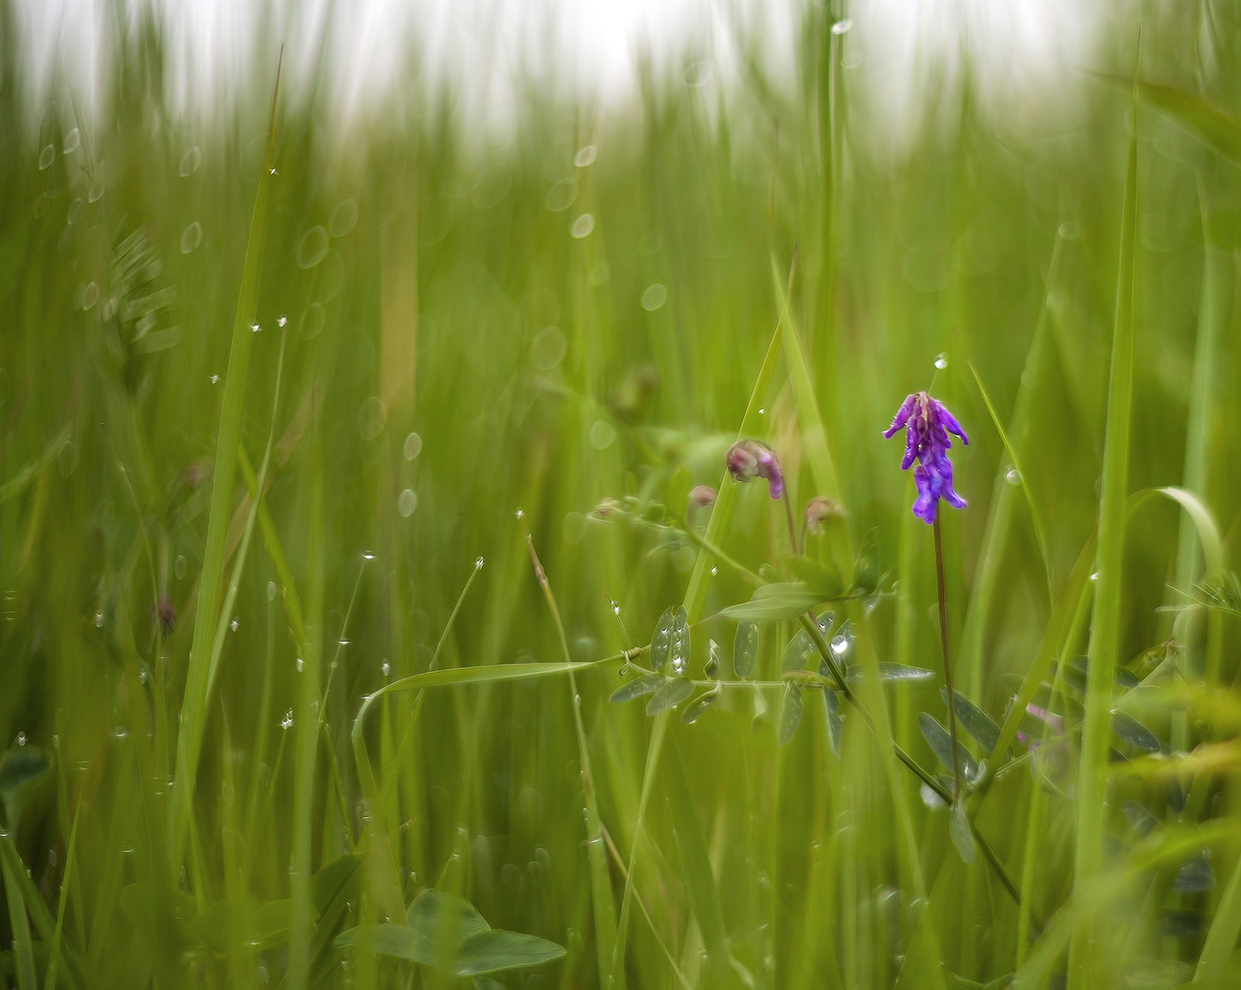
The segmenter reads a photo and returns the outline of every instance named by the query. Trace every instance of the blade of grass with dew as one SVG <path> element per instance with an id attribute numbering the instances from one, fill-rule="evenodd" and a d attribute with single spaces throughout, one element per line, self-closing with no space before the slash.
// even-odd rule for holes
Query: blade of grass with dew
<path id="1" fill-rule="evenodd" d="M 309 517 L 307 529 L 307 581 L 306 640 L 302 668 L 299 674 L 295 748 L 294 752 L 290 898 L 292 902 L 288 964 L 285 980 L 289 990 L 305 990 L 310 973 L 312 925 L 311 892 L 314 788 L 319 737 L 318 727 L 323 643 L 325 565 L 324 474 L 321 431 L 317 422 L 312 428 L 308 477 L 309 499 Z"/>
<path id="2" fill-rule="evenodd" d="M 1102 774 L 1106 766 L 1110 733 L 1113 684 L 1119 649 L 1125 504 L 1129 465 L 1134 351 L 1134 273 L 1138 187 L 1138 110 L 1136 67 L 1122 218 L 1104 448 L 1102 491 L 1099 512 L 1097 583 L 1088 652 L 1089 664 L 1082 735 L 1073 889 L 1078 893 L 1088 890 L 1101 866 L 1106 785 Z M 1069 990 L 1084 990 L 1094 982 L 1090 974 L 1099 961 L 1091 952 L 1089 931 L 1079 928 L 1074 931 L 1069 958 Z"/>
<path id="3" fill-rule="evenodd" d="M 1011 463 L 1019 478 L 1019 484 L 1027 500 L 1047 582 L 1049 601 L 1054 600 L 1053 576 L 1045 529 L 1041 511 L 1029 488 L 1026 474 L 1016 450 L 1012 444 L 978 372 L 971 361 L 966 362 L 973 376 L 993 423 Z"/>
<path id="4" fill-rule="evenodd" d="M 38 990 L 37 979 L 29 921 L 22 892 L 16 881 L 10 860 L 6 857 L 0 866 L 3 870 L 5 890 L 13 939 L 13 948 L 18 990 Z M 0 841 L 7 844 L 10 840 L 6 835 Z"/>
<path id="5" fill-rule="evenodd" d="M 535 574 L 552 616 L 567 669 L 582 783 L 587 839 L 587 851 L 594 917 L 598 974 L 601 986 L 606 986 L 612 963 L 617 936 L 617 917 L 607 866 L 607 855 L 602 836 L 602 824 L 598 809 L 586 735 L 581 715 L 581 696 L 578 690 L 575 671 L 557 604 L 550 583 L 535 549 L 532 538 L 527 535 L 527 543 Z"/>
<path id="6" fill-rule="evenodd" d="M 217 444 L 208 530 L 178 735 L 175 780 L 170 814 L 171 848 L 173 864 L 180 861 L 192 808 L 194 786 L 209 702 L 211 664 L 209 651 L 219 615 L 225 548 L 240 441 L 247 377 L 254 334 L 251 328 L 256 319 L 263 252 L 274 177 L 275 138 L 281 73 L 278 67 L 264 167 L 259 182 L 234 321 Z"/>

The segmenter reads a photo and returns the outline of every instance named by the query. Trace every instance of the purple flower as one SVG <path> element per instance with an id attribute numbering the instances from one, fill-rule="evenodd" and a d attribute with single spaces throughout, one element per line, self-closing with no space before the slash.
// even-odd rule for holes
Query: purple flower
<path id="1" fill-rule="evenodd" d="M 758 476 L 768 480 L 771 499 L 779 499 L 784 491 L 784 480 L 780 465 L 773 450 L 767 445 L 759 441 L 750 440 L 736 442 L 729 450 L 726 459 L 727 469 L 737 482 L 749 482 Z"/>
<path id="2" fill-rule="evenodd" d="M 912 507 L 913 513 L 929 525 L 936 518 L 936 503 L 941 497 L 956 508 L 964 508 L 967 503 L 953 490 L 953 469 L 946 452 L 952 445 L 949 434 L 956 434 L 966 446 L 969 440 L 960 425 L 942 403 L 922 391 L 908 396 L 901 406 L 891 426 L 883 435 L 889 439 L 904 426 L 906 433 L 906 449 L 900 466 L 904 471 L 917 461 L 914 474 L 918 495 Z"/>

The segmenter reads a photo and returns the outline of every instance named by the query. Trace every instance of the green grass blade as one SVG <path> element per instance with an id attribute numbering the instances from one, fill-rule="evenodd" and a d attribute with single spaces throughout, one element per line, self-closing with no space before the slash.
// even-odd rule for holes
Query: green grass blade
<path id="1" fill-rule="evenodd" d="M 1082 735 L 1075 858 L 1074 891 L 1087 891 L 1101 867 L 1106 784 L 1103 775 L 1107 765 L 1113 686 L 1119 650 L 1125 503 L 1127 492 L 1133 386 L 1134 338 L 1134 266 L 1137 220 L 1138 108 L 1136 86 L 1132 106 L 1127 172 L 1125 182 L 1103 461 L 1103 479 L 1099 514 L 1097 579 L 1089 647 L 1090 660 Z M 1085 990 L 1093 963 L 1087 935 L 1077 932 L 1070 951 L 1069 990 Z"/>
<path id="2" fill-rule="evenodd" d="M 706 985 L 717 988 L 731 985 L 733 973 L 729 963 L 725 922 L 706 842 L 683 761 L 674 735 L 665 757 L 666 791 L 670 806 L 691 907 L 699 928 L 707 954 L 710 978 Z"/>
<path id="3" fill-rule="evenodd" d="M 9 859 L 5 858 L 2 864 L 5 890 L 13 939 L 13 948 L 16 965 L 17 987 L 21 990 L 38 990 L 29 920 L 22 891 L 16 880 L 13 867 Z M 6 843 L 10 841 L 7 836 L 0 840 Z"/>
<path id="4" fill-rule="evenodd" d="M 289 990 L 305 990 L 310 973 L 313 912 L 311 894 L 314 791 L 319 734 L 324 612 L 325 558 L 324 535 L 324 472 L 321 435 L 317 425 L 311 443 L 308 484 L 310 501 L 307 541 L 307 582 L 306 641 L 299 681 L 294 754 L 290 897 L 292 902 L 289 955 L 286 983 Z"/>
<path id="5" fill-rule="evenodd" d="M 1008 455 L 1009 460 L 1019 475 L 1020 486 L 1029 506 L 1048 587 L 1049 601 L 1054 595 L 1052 570 L 1045 529 L 1040 509 L 1029 488 L 1026 474 L 1016 450 L 1012 444 L 978 372 L 971 361 L 967 362 L 997 432 Z"/>
<path id="6" fill-rule="evenodd" d="M 1201 951 L 1193 978 L 1193 986 L 1212 989 L 1219 986 L 1224 969 L 1241 933 L 1241 858 L 1239 856 L 1221 897 Z"/>
<path id="7" fill-rule="evenodd" d="M 250 356 L 254 337 L 251 327 L 256 318 L 262 258 L 274 179 L 275 136 L 280 84 L 278 71 L 265 159 L 256 199 L 234 321 L 217 444 L 208 528 L 178 736 L 175 776 L 170 819 L 173 864 L 180 863 L 192 808 L 196 775 L 208 709 L 212 642 L 220 612 L 225 550 L 238 456 Z"/>

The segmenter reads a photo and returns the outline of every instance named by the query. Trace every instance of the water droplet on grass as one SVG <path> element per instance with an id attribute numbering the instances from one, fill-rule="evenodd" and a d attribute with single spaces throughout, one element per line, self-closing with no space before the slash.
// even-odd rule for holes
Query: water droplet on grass
<path id="1" fill-rule="evenodd" d="M 262 328 L 260 323 L 256 322 L 251 325 L 250 329 L 254 333 L 260 332 Z"/>
<path id="2" fill-rule="evenodd" d="M 40 171 L 45 170 L 50 167 L 54 160 L 55 152 L 53 145 L 48 143 L 41 151 L 38 161 L 38 167 Z"/>
<path id="3" fill-rule="evenodd" d="M 27 741 L 26 736 L 24 732 L 18 732 L 16 739 L 17 745 L 20 747 L 24 747 Z"/>
<path id="4" fill-rule="evenodd" d="M 579 216 L 574 222 L 570 232 L 572 237 L 576 239 L 582 239 L 588 237 L 593 231 L 595 227 L 595 220 L 592 214 L 586 213 Z"/>
<path id="5" fill-rule="evenodd" d="M 845 34 L 852 28 L 853 24 L 852 20 L 848 19 L 843 19 L 834 23 L 831 28 L 832 35 L 840 36 Z"/>
<path id="6" fill-rule="evenodd" d="M 304 670 L 304 662 L 303 658 L 299 657 L 296 660 L 296 668 L 299 673 Z"/>
<path id="7" fill-rule="evenodd" d="M 593 164 L 597 156 L 597 148 L 593 145 L 586 145 L 579 150 L 574 158 L 574 165 L 579 168 L 584 168 Z"/>
<path id="8" fill-rule="evenodd" d="M 326 313 L 322 303 L 314 302 L 304 311 L 301 322 L 301 332 L 303 339 L 308 340 L 315 339 L 323 329 L 326 319 Z"/>
<path id="9" fill-rule="evenodd" d="M 275 582 L 269 580 L 266 587 L 267 597 L 269 601 L 274 601 L 278 590 Z"/>
<path id="10" fill-rule="evenodd" d="M 403 449 L 405 460 L 412 461 L 418 457 L 422 449 L 422 439 L 416 432 L 412 432 L 407 435 L 404 442 Z"/>
<path id="11" fill-rule="evenodd" d="M 74 127 L 65 137 L 62 146 L 63 153 L 67 155 L 77 150 L 81 143 L 80 129 Z"/>
<path id="12" fill-rule="evenodd" d="M 644 310 L 651 312 L 659 310 L 667 301 L 667 289 L 661 283 L 653 283 L 646 288 L 641 297 L 641 304 Z"/>
<path id="13" fill-rule="evenodd" d="M 199 168 L 201 161 L 201 152 L 198 146 L 192 146 L 184 152 L 179 163 L 178 170 L 180 177 L 186 177 L 192 174 Z"/>
<path id="14" fill-rule="evenodd" d="M 378 396 L 370 396 L 361 404 L 357 417 L 357 426 L 359 434 L 362 440 L 369 441 L 378 437 L 383 431 L 386 425 L 387 411 L 383 402 Z"/>
<path id="15" fill-rule="evenodd" d="M 947 368 L 949 360 L 947 352 L 942 352 L 935 358 L 934 363 L 935 368 L 942 370 Z"/>
<path id="16" fill-rule="evenodd" d="M 293 725 L 293 710 L 289 709 L 280 723 L 282 729 L 287 730 Z M 299 659 L 299 666 L 301 662 Z"/>
<path id="17" fill-rule="evenodd" d="M 1021 483 L 1021 476 L 1015 467 L 1010 466 L 1005 476 L 1005 479 L 1008 484 L 1014 486 L 1019 486 Z"/>
<path id="18" fill-rule="evenodd" d="M 549 191 L 545 200 L 546 208 L 552 212 L 562 212 L 570 207 L 576 199 L 577 193 L 577 184 L 575 179 L 565 178 L 556 182 Z"/>
<path id="19" fill-rule="evenodd" d="M 322 262 L 327 254 L 329 245 L 327 232 L 320 226 L 314 226 L 302 236 L 297 248 L 296 259 L 298 266 L 304 270 L 313 268 Z"/>
<path id="20" fill-rule="evenodd" d="M 67 224 L 71 225 L 79 222 L 82 218 L 84 210 L 84 204 L 82 198 L 75 198 L 72 202 L 68 211 L 66 220 Z"/>
<path id="21" fill-rule="evenodd" d="M 214 374 L 210 376 L 209 380 L 211 384 L 218 384 L 221 380 L 219 374 Z"/>
<path id="22" fill-rule="evenodd" d="M 402 518 L 409 518 L 417 508 L 418 500 L 417 494 L 412 489 L 406 488 L 400 494 L 398 500 L 398 512 Z"/>
<path id="23" fill-rule="evenodd" d="M 485 558 L 481 555 L 476 558 L 475 562 L 475 566 L 476 570 L 482 569 L 485 563 Z"/>
<path id="24" fill-rule="evenodd" d="M 288 323 L 287 316 L 282 314 L 277 320 L 277 326 L 280 328 L 284 328 Z"/>
<path id="25" fill-rule="evenodd" d="M 82 308 L 85 312 L 89 310 L 97 303 L 99 296 L 99 290 L 97 284 L 92 281 L 87 285 L 83 291 L 82 302 Z"/>
<path id="26" fill-rule="evenodd" d="M 610 423 L 602 419 L 597 419 L 590 429 L 590 442 L 592 447 L 597 450 L 604 450 L 611 446 L 616 438 L 616 430 Z"/>
<path id="27" fill-rule="evenodd" d="M 549 326 L 542 329 L 531 344 L 530 353 L 531 362 L 536 369 L 542 371 L 548 371 L 556 367 L 563 360 L 568 345 L 563 334 L 558 328 Z"/>
<path id="28" fill-rule="evenodd" d="M 94 619 L 94 623 L 97 628 L 102 628 L 104 621 L 104 614 L 101 610 L 95 614 Z"/>
<path id="29" fill-rule="evenodd" d="M 231 631 L 236 632 L 239 628 L 239 617 L 235 616 L 231 621 L 229 626 Z"/>
<path id="30" fill-rule="evenodd" d="M 195 221 L 186 226 L 182 233 L 180 240 L 180 253 L 187 254 L 191 253 L 200 246 L 203 238 L 203 233 L 202 228 L 199 222 Z"/>
<path id="31" fill-rule="evenodd" d="M 329 230 L 333 238 L 340 238 L 351 232 L 357 224 L 359 212 L 357 202 L 351 198 L 346 198 L 334 210 L 329 222 Z"/>

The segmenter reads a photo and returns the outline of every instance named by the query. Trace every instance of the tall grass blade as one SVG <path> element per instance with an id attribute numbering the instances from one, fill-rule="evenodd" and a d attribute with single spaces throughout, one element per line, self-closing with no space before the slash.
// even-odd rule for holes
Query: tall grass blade
<path id="1" fill-rule="evenodd" d="M 1113 688 L 1119 646 L 1125 510 L 1130 441 L 1134 351 L 1134 267 L 1137 226 L 1138 173 L 1138 97 L 1135 77 L 1117 280 L 1098 531 L 1097 581 L 1088 653 L 1090 659 L 1082 734 L 1075 856 L 1074 890 L 1079 893 L 1089 890 L 1101 866 L 1106 782 L 1103 775 L 1107 764 Z M 1071 942 L 1069 971 L 1070 990 L 1083 990 L 1092 983 L 1090 972 L 1098 961 L 1091 952 L 1088 932 L 1079 928 Z"/>
<path id="2" fill-rule="evenodd" d="M 179 864 L 189 825 L 202 740 L 210 700 L 211 646 L 220 613 L 225 548 L 240 441 L 247 379 L 254 334 L 251 329 L 256 319 L 262 259 L 273 186 L 277 113 L 279 105 L 280 71 L 278 66 L 265 159 L 256 199 L 234 320 L 217 443 L 208 528 L 182 708 L 170 818 L 172 861 Z"/>

